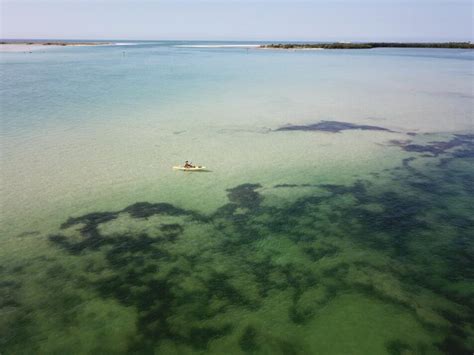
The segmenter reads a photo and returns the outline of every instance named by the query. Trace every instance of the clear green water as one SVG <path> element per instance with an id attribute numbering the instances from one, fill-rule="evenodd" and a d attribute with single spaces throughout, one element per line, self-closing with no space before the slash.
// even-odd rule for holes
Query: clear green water
<path id="1" fill-rule="evenodd" d="M 458 51 L 407 50 L 298 53 L 173 47 L 173 43 L 156 43 L 122 47 L 52 49 L 46 52 L 2 54 L 2 234 L 0 241 L 0 352 L 8 354 L 202 353 L 309 354 L 470 354 L 474 346 L 474 216 L 472 109 L 472 54 Z M 308 124 L 324 119 L 375 125 L 397 131 L 291 132 L 271 131 L 287 123 Z M 189 174 L 169 169 L 187 158 L 211 167 L 209 173 Z"/>

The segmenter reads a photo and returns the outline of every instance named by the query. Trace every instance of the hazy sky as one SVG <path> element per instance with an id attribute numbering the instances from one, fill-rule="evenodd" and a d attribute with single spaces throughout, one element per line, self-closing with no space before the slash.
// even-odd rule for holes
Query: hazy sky
<path id="1" fill-rule="evenodd" d="M 473 40 L 473 6 L 470 0 L 313 0 L 103 0 L 1 0 L 1 38 L 108 39 L 224 39 L 243 40 L 262 39 L 299 40 Z"/>

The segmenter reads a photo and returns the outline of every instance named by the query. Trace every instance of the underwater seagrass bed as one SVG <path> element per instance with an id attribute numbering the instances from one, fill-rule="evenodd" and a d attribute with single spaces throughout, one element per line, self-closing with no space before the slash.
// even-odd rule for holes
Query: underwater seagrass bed
<path id="1" fill-rule="evenodd" d="M 443 142 L 415 143 L 396 141 L 391 142 L 412 155 L 395 167 L 345 185 L 315 183 L 300 185 L 291 182 L 263 187 L 256 180 L 227 190 L 228 202 L 210 214 L 184 209 L 168 203 L 138 202 L 119 210 L 98 212 L 69 218 L 51 235 L 25 234 L 18 238 L 40 238 L 47 246 L 28 259 L 11 259 L 1 265 L 0 297 L 2 310 L 0 347 L 2 354 L 142 353 L 179 354 L 193 353 L 328 354 L 470 354 L 474 346 L 474 233 L 474 147 L 472 134 L 455 135 Z M 276 206 L 265 203 L 265 191 L 281 189 L 306 189 L 303 198 Z"/>

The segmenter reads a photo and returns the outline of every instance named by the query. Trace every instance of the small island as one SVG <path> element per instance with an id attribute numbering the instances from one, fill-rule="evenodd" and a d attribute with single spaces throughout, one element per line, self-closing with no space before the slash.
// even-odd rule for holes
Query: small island
<path id="1" fill-rule="evenodd" d="M 438 48 L 461 49 L 474 49 L 474 44 L 470 42 L 416 42 L 409 42 L 405 43 L 397 42 L 367 42 L 365 43 L 337 42 L 331 43 L 289 43 L 267 44 L 261 45 L 260 48 L 267 49 L 335 49 L 362 49 L 385 48 Z"/>

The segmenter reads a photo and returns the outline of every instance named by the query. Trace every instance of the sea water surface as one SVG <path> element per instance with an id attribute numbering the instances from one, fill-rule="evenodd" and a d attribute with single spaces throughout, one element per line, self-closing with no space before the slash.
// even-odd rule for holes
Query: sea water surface
<path id="1" fill-rule="evenodd" d="M 0 102 L 1 128 L 0 343 L 0 354 L 192 353 L 239 354 L 471 354 L 474 348 L 474 194 L 473 51 L 450 49 L 393 49 L 296 51 L 257 49 L 254 43 L 160 41 L 91 47 L 64 47 L 24 52 L 1 53 Z M 171 169 L 187 160 L 206 166 L 207 172 L 189 173 Z"/>

